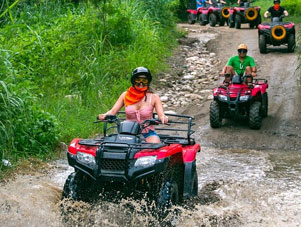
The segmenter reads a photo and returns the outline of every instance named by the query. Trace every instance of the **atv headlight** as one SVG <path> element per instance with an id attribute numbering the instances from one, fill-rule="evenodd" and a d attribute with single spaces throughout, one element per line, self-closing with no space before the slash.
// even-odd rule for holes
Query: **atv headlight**
<path id="1" fill-rule="evenodd" d="M 227 101 L 227 96 L 223 95 L 219 95 L 218 97 L 220 101 L 225 101 L 223 102 Z"/>
<path id="2" fill-rule="evenodd" d="M 250 96 L 248 95 L 243 95 L 245 96 L 240 96 L 239 100 L 242 101 L 247 101 L 248 100 Z"/>
<path id="3" fill-rule="evenodd" d="M 92 167 L 96 164 L 95 159 L 95 157 L 93 155 L 81 152 L 77 152 L 77 160 Z"/>
<path id="4" fill-rule="evenodd" d="M 141 157 L 137 159 L 134 165 L 136 167 L 150 167 L 154 165 L 157 158 L 157 156 L 144 156 L 146 157 Z"/>

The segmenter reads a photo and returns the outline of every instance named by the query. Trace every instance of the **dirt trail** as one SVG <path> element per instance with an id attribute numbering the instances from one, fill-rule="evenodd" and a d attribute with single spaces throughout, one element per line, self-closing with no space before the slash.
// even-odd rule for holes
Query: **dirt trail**
<path id="1" fill-rule="evenodd" d="M 236 48 L 241 43 L 246 43 L 249 49 L 248 55 L 254 57 L 258 68 L 258 78 L 263 78 L 268 80 L 269 86 L 268 90 L 269 100 L 269 112 L 268 117 L 263 120 L 262 128 L 259 130 L 250 130 L 245 122 L 235 122 L 231 120 L 224 121 L 223 127 L 219 129 L 211 129 L 209 123 L 209 107 L 210 101 L 206 102 L 203 108 L 187 109 L 185 112 L 196 116 L 197 122 L 200 128 L 199 132 L 201 140 L 201 144 L 208 146 L 215 146 L 225 148 L 268 149 L 301 150 L 301 90 L 297 83 L 297 57 L 296 53 L 287 53 L 286 47 L 270 47 L 268 54 L 259 54 L 257 29 L 250 29 L 245 25 L 239 30 L 222 27 L 210 28 L 197 25 L 181 25 L 193 29 L 201 29 L 207 32 L 217 33 L 217 39 L 211 41 L 208 45 L 209 50 L 216 53 L 221 62 L 220 71 L 228 58 L 236 54 Z M 212 89 L 219 84 L 212 84 Z"/>

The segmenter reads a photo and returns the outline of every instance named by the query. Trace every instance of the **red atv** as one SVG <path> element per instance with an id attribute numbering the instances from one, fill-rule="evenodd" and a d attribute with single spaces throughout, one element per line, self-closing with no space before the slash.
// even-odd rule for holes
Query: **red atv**
<path id="1" fill-rule="evenodd" d="M 205 25 L 209 23 L 209 25 L 213 27 L 217 24 L 219 24 L 219 26 L 224 26 L 225 22 L 227 22 L 230 15 L 229 10 L 230 8 L 220 3 L 216 3 L 216 4 L 205 6 L 207 7 L 202 7 L 197 10 L 191 10 L 189 9 L 187 10 L 188 14 L 188 23 L 193 24 L 194 24 L 196 20 L 199 20 L 200 25 Z"/>
<path id="2" fill-rule="evenodd" d="M 295 46 L 296 46 L 295 37 L 295 24 L 291 22 L 282 22 L 282 20 L 283 16 L 279 17 L 273 17 L 271 23 L 264 23 L 259 25 L 258 28 L 258 41 L 260 52 L 261 53 L 267 53 L 267 45 L 278 46 L 283 45 L 287 45 L 288 51 L 289 52 L 294 52 Z"/>
<path id="3" fill-rule="evenodd" d="M 85 139 L 77 138 L 72 141 L 68 149 L 67 156 L 69 165 L 74 167 L 74 172 L 69 175 L 66 181 L 63 189 L 62 198 L 68 198 L 76 200 L 89 200 L 95 192 L 99 193 L 106 192 L 119 191 L 128 195 L 143 195 L 147 194 L 151 201 L 156 201 L 157 205 L 167 207 L 173 204 L 177 204 L 183 200 L 197 195 L 198 191 L 198 180 L 196 166 L 196 154 L 200 151 L 200 147 L 191 136 L 194 132 L 191 128 L 194 124 L 194 118 L 190 116 L 171 114 L 167 114 L 171 119 L 168 124 L 160 127 L 156 126 L 156 131 L 163 130 L 176 133 L 176 135 L 159 134 L 162 143 L 146 143 L 141 133 L 142 129 L 152 125 L 156 125 L 160 124 L 157 118 L 144 121 L 141 125 L 136 122 L 130 121 L 121 121 L 117 116 L 113 115 L 107 116 L 105 120 L 96 122 L 104 122 L 103 137 L 99 139 Z M 171 124 L 180 126 L 176 128 L 169 128 Z M 107 135 L 108 130 L 113 133 Z"/>
<path id="4" fill-rule="evenodd" d="M 268 113 L 268 95 L 266 91 L 268 87 L 267 80 L 261 79 L 254 79 L 252 86 L 247 86 L 245 82 L 247 77 L 238 75 L 234 75 L 231 82 L 228 87 L 222 86 L 214 89 L 213 92 L 214 99 L 210 105 L 210 124 L 212 128 L 218 128 L 222 126 L 222 122 L 223 118 L 231 118 L 248 117 L 249 127 L 253 129 L 260 129 L 262 122 L 262 117 L 266 117 Z"/>
<path id="5" fill-rule="evenodd" d="M 230 28 L 236 27 L 235 28 L 239 29 L 241 28 L 241 24 L 246 23 L 250 24 L 249 25 L 249 28 L 253 28 L 258 26 L 261 22 L 261 18 L 260 13 L 261 8 L 258 6 L 250 7 L 250 4 L 247 2 L 241 6 L 235 7 L 230 9 L 229 12 L 230 14 L 228 24 Z"/>

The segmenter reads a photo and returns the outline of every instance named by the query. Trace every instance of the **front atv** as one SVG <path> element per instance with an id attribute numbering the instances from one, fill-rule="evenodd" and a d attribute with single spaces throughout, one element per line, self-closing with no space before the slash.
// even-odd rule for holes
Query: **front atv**
<path id="1" fill-rule="evenodd" d="M 77 138 L 72 141 L 68 149 L 67 155 L 69 165 L 74 167 L 74 172 L 70 174 L 65 183 L 63 190 L 62 198 L 68 198 L 76 200 L 85 200 L 89 201 L 92 197 L 92 193 L 97 194 L 105 192 L 119 191 L 128 195 L 134 195 L 134 197 L 147 194 L 150 199 L 155 201 L 159 207 L 168 207 L 172 204 L 180 203 L 183 199 L 187 199 L 197 195 L 198 189 L 198 181 L 196 167 L 196 153 L 200 151 L 200 147 L 191 136 L 194 132 L 191 128 L 194 124 L 193 117 L 189 116 L 172 114 L 167 114 L 171 119 L 170 124 L 182 126 L 177 128 L 171 128 L 165 125 L 160 127 L 156 126 L 156 131 L 163 131 L 174 132 L 178 135 L 173 135 L 159 134 L 162 143 L 146 143 L 141 133 L 142 128 L 152 125 L 158 125 L 158 119 L 154 119 L 146 120 L 141 126 L 137 122 L 127 121 L 120 121 L 117 116 L 108 116 L 104 122 L 104 136 L 99 139 L 83 139 Z M 186 133 L 180 137 L 179 133 Z M 108 124 L 114 125 L 108 128 Z M 111 134 L 107 135 L 108 130 Z M 113 133 L 112 130 L 118 130 Z"/>
<path id="2" fill-rule="evenodd" d="M 210 105 L 210 124 L 212 128 L 218 128 L 222 126 L 222 120 L 225 118 L 231 118 L 235 119 L 243 117 L 248 119 L 249 127 L 253 129 L 260 129 L 262 122 L 262 118 L 267 116 L 268 112 L 268 96 L 266 90 L 268 86 L 267 80 L 261 79 L 253 79 L 253 86 L 247 86 L 244 82 L 244 78 L 238 75 L 235 75 L 232 80 L 232 81 L 228 87 L 222 86 L 214 89 L 213 92 L 214 99 Z"/>
<path id="3" fill-rule="evenodd" d="M 261 18 L 260 13 L 261 8 L 258 6 L 251 7 L 248 2 L 243 4 L 245 5 L 236 7 L 230 9 L 229 12 L 230 14 L 228 24 L 230 28 L 236 27 L 234 28 L 240 29 L 242 24 L 248 23 L 249 24 L 249 28 L 253 28 L 258 26 L 261 22 Z"/>
<path id="4" fill-rule="evenodd" d="M 267 53 L 267 45 L 274 46 L 287 45 L 288 52 L 294 52 L 295 46 L 296 46 L 295 35 L 295 24 L 291 22 L 282 22 L 282 17 L 278 18 L 279 17 L 273 17 L 271 23 L 264 23 L 259 25 L 258 28 L 258 44 L 260 52 L 261 53 Z"/>

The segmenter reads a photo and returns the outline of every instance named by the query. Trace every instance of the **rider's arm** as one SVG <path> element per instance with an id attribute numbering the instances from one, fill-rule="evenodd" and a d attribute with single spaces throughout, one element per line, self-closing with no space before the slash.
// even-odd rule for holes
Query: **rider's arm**
<path id="1" fill-rule="evenodd" d="M 98 117 L 99 120 L 104 120 L 107 115 L 116 115 L 120 109 L 124 106 L 124 100 L 126 92 L 124 92 L 124 93 L 120 95 L 120 96 L 114 105 L 111 110 L 110 110 L 104 114 L 99 114 Z"/>
<path id="2" fill-rule="evenodd" d="M 159 96 L 157 94 L 153 94 L 154 100 L 154 106 L 157 114 L 159 118 L 163 124 L 166 123 L 168 123 L 168 118 L 169 117 L 165 116 L 163 106 Z"/>
<path id="3" fill-rule="evenodd" d="M 251 73 L 252 76 L 255 77 L 256 77 L 257 74 L 255 73 L 257 72 L 256 65 L 254 61 L 254 58 L 250 58 Z"/>

